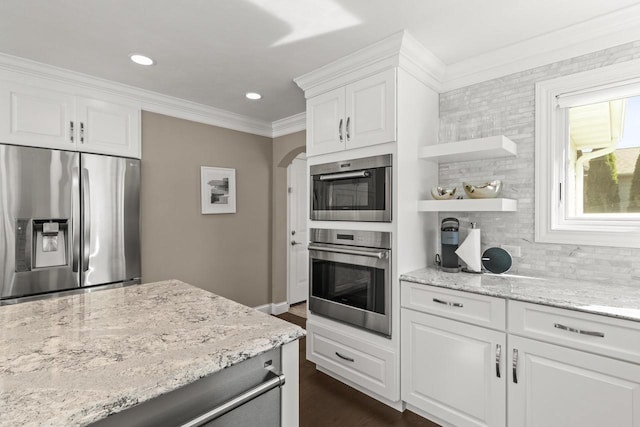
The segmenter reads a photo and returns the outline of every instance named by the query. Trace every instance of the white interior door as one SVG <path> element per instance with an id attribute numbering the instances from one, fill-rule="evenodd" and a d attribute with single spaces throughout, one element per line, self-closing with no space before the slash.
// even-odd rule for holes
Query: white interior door
<path id="1" fill-rule="evenodd" d="M 293 304 L 307 300 L 308 292 L 309 257 L 307 247 L 308 240 L 307 223 L 307 211 L 308 201 L 306 156 L 302 154 L 293 160 L 292 164 L 288 168 L 288 241 L 288 304 Z"/>

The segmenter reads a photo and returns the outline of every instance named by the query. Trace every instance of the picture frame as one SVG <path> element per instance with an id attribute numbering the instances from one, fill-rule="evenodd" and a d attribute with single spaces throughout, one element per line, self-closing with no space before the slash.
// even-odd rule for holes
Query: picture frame
<path id="1" fill-rule="evenodd" d="M 236 170 L 232 168 L 211 167 L 201 166 L 201 214 L 221 214 L 236 213 Z"/>

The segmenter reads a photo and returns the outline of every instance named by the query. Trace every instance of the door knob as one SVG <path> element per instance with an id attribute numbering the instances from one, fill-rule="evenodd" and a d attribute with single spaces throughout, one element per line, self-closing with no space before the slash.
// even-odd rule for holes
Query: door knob
<path id="1" fill-rule="evenodd" d="M 291 246 L 294 246 L 299 244 L 299 242 L 293 241 L 291 241 Z"/>
<path id="2" fill-rule="evenodd" d="M 292 236 L 296 234 L 296 231 L 294 230 L 292 230 L 291 233 Z"/>

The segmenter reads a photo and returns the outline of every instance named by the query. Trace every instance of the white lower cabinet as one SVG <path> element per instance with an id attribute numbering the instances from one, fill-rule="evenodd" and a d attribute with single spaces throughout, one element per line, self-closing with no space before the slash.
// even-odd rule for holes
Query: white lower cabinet
<path id="1" fill-rule="evenodd" d="M 389 349 L 378 346 L 344 332 L 331 329 L 308 322 L 307 327 L 307 342 L 306 355 L 308 360 L 337 374 L 356 384 L 369 390 L 391 401 L 399 401 L 399 396 L 394 368 L 398 365 L 396 353 Z"/>
<path id="2" fill-rule="evenodd" d="M 402 309 L 401 391 L 402 399 L 409 404 L 452 425 L 459 426 L 506 426 L 506 380 L 504 356 L 506 348 L 505 333 L 406 309 Z"/>
<path id="3" fill-rule="evenodd" d="M 510 335 L 508 358 L 509 373 L 508 398 L 508 422 L 510 426 L 527 427 L 640 427 L 640 365 L 525 338 Z"/>
<path id="4" fill-rule="evenodd" d="M 401 305 L 401 399 L 435 421 L 454 426 L 567 427 L 640 427 L 640 365 L 637 360 L 640 349 L 640 326 L 635 322 L 517 301 L 507 301 L 507 317 L 502 317 L 505 306 L 489 301 L 496 298 L 431 286 L 403 282 Z M 496 325 L 493 329 L 477 326 L 476 322 L 482 325 Z M 507 330 L 503 329 L 502 319 L 506 320 Z"/>

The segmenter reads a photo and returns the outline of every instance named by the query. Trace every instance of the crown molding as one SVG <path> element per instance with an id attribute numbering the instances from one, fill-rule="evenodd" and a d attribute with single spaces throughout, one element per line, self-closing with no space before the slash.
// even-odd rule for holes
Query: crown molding
<path id="1" fill-rule="evenodd" d="M 442 85 L 442 91 L 448 91 L 564 60 L 631 42 L 640 40 L 640 5 L 636 5 L 568 27 L 548 33 L 471 58 L 447 66 Z"/>
<path id="2" fill-rule="evenodd" d="M 392 67 L 401 67 L 436 91 L 441 90 L 440 82 L 444 76 L 445 64 L 418 42 L 406 31 L 401 31 L 386 38 L 306 74 L 294 79 L 296 83 L 305 93 L 305 97 L 308 98 L 379 72 Z"/>
<path id="3" fill-rule="evenodd" d="M 272 124 L 273 134 L 272 132 L 272 137 L 275 138 L 289 134 L 305 130 L 306 128 L 306 114 L 307 113 L 304 112 L 285 118 L 275 121 Z"/>
<path id="4" fill-rule="evenodd" d="M 89 90 L 94 90 L 130 99 L 139 102 L 143 110 L 243 132 L 269 137 L 273 136 L 273 130 L 271 122 L 256 119 L 213 107 L 150 91 L 61 68 L 5 54 L 0 53 L 0 70 L 31 76 L 71 85 Z"/>

